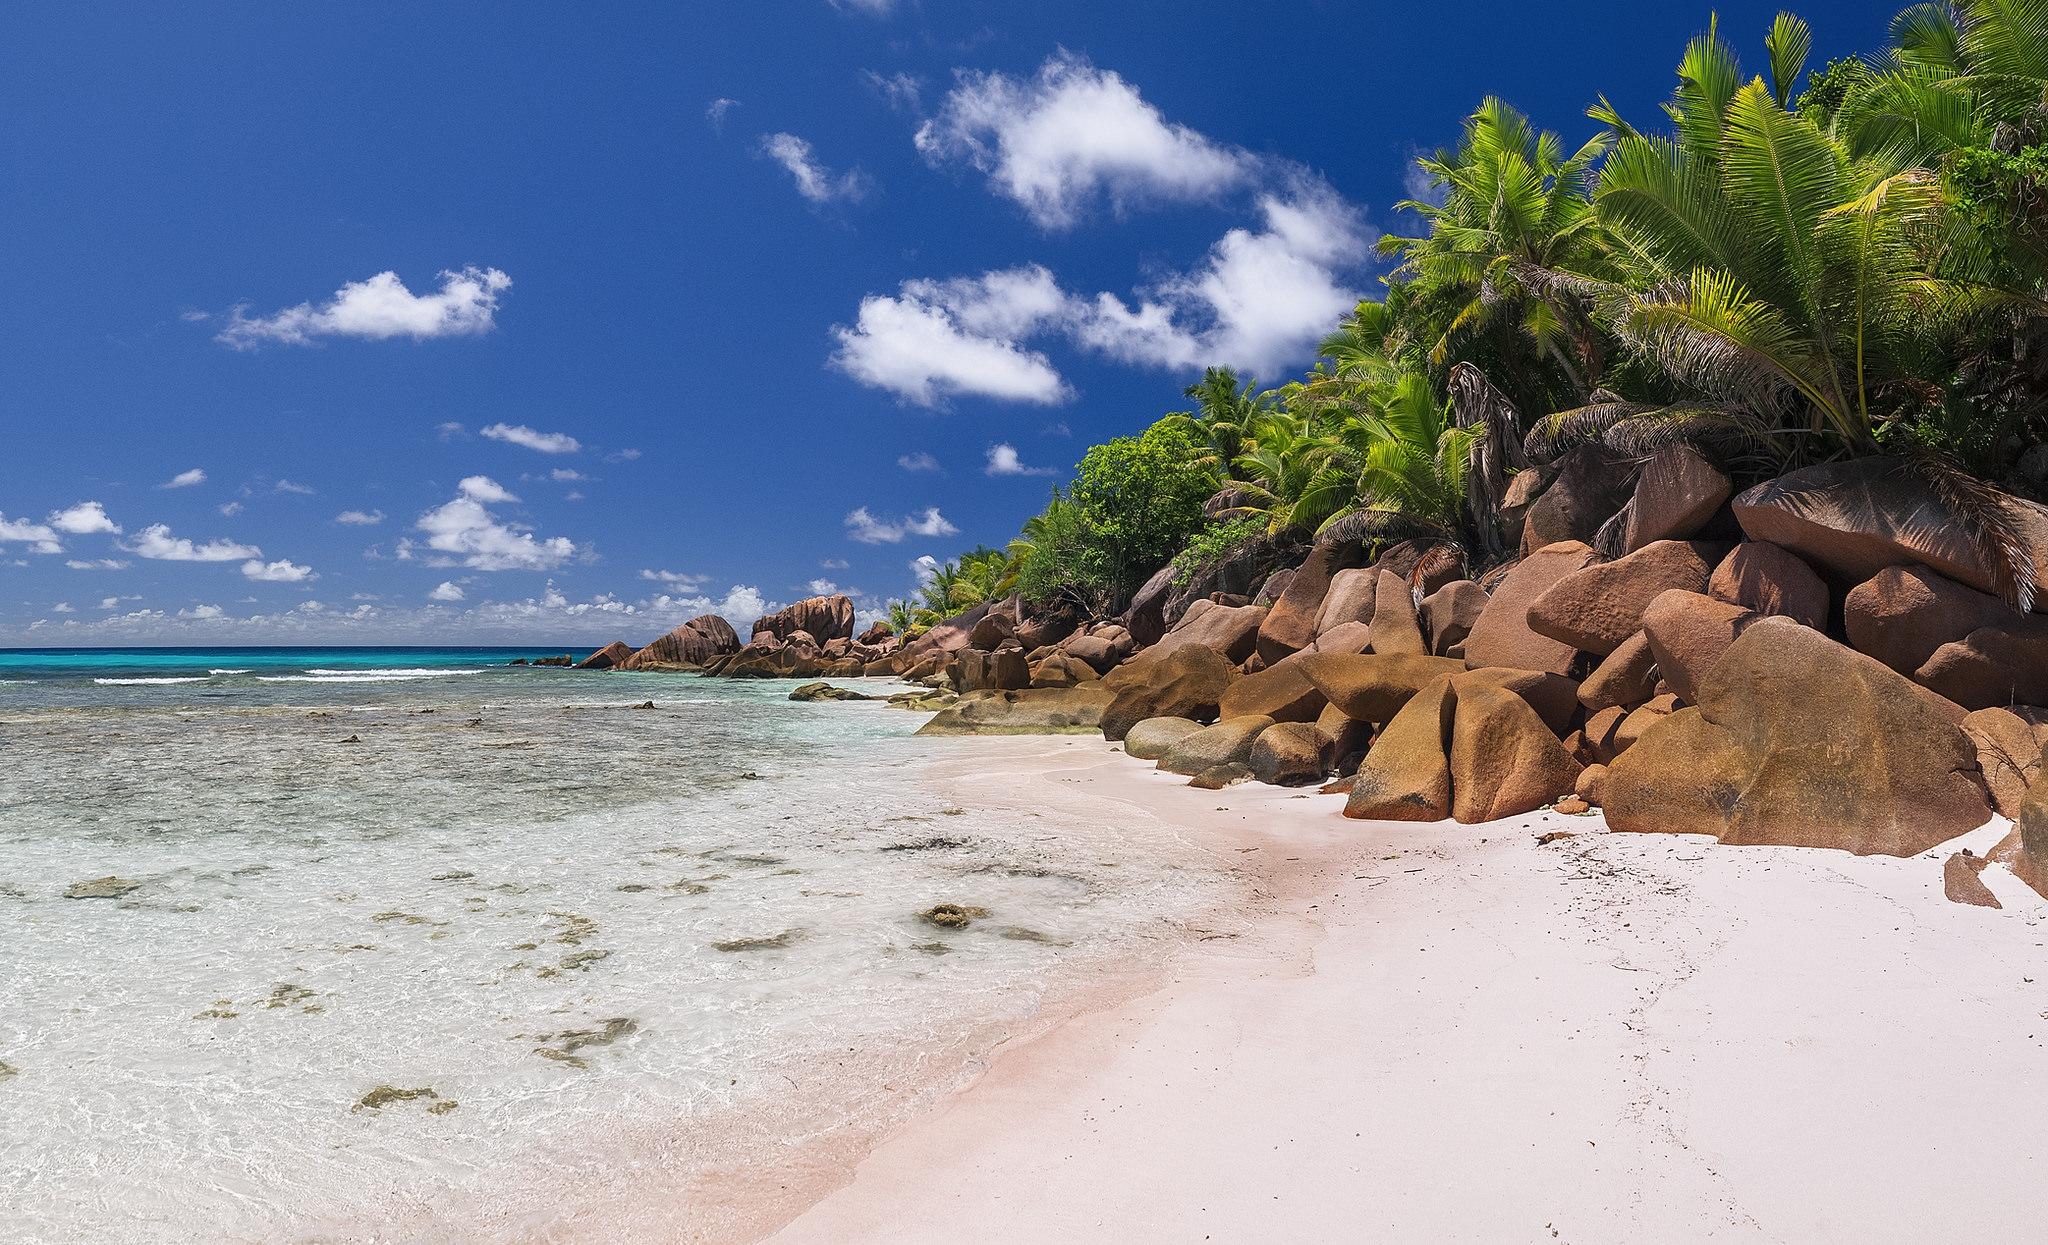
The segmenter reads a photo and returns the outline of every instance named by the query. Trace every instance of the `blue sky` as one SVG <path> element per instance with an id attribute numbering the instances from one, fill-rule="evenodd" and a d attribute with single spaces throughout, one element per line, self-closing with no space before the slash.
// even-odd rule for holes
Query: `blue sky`
<path id="1" fill-rule="evenodd" d="M 743 631 L 758 609 L 838 586 L 873 606 L 914 586 L 916 559 L 1008 539 L 1091 442 L 1142 428 L 1213 360 L 1284 380 L 1351 299 L 1379 288 L 1372 239 L 1412 226 L 1396 213 L 1414 153 L 1448 141 L 1484 93 L 1500 93 L 1576 144 L 1596 93 L 1649 122 L 1705 6 L 1355 3 L 998 4 L 969 0 L 756 0 L 670 4 L 18 5 L 0 20 L 0 159 L 5 161 L 0 309 L 0 644 L 644 641 L 693 613 L 722 608 Z M 1815 62 L 1881 43 L 1887 9 L 1832 0 L 1799 9 L 1817 28 Z M 1756 64 L 1773 5 L 1721 4 L 1721 27 Z"/>

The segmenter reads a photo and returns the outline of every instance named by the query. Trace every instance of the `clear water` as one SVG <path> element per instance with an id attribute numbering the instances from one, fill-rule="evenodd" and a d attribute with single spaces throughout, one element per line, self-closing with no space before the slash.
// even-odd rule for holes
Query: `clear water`
<path id="1" fill-rule="evenodd" d="M 1185 917 L 1223 899 L 1226 875 L 1167 828 L 1057 788 L 1020 794 L 995 759 L 985 784 L 936 784 L 931 771 L 976 745 L 910 739 L 922 716 L 871 704 L 792 704 L 786 683 L 506 667 L 498 650 L 174 650 L 131 653 L 0 653 L 0 1062 L 0 1173 L 11 1240 L 485 1239 L 560 1235 L 600 1221 L 655 1222 L 619 1206 L 668 1198 L 707 1170 L 763 1162 L 796 1141 L 899 1109 L 912 1089 L 954 1077 L 979 1036 L 1031 1017 L 1052 983 L 1180 934 Z M 939 930 L 917 916 L 939 902 L 987 909 L 968 929 Z M 654 1235 L 691 1230 L 721 1208 L 681 1205 Z M 111 897 L 66 898 L 75 884 L 112 877 Z"/>

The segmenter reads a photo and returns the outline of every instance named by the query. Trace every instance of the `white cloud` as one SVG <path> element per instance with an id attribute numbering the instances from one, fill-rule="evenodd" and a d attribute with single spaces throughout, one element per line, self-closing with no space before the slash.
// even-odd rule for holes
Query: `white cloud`
<path id="1" fill-rule="evenodd" d="M 943 517 L 936 507 L 929 507 L 921 514 L 894 521 L 879 520 L 863 505 L 845 517 L 846 534 L 851 540 L 871 544 L 897 544 L 908 536 L 934 537 L 955 535 L 959 530 Z"/>
<path id="2" fill-rule="evenodd" d="M 483 427 L 479 433 L 487 438 L 520 446 L 547 454 L 575 453 L 582 449 L 579 441 L 569 434 L 541 432 L 524 425 L 508 425 L 502 422 Z"/>
<path id="3" fill-rule="evenodd" d="M 915 144 L 931 161 L 963 160 L 988 176 L 993 190 L 1018 203 L 1041 228 L 1058 229 L 1072 226 L 1095 199 L 1105 195 L 1119 212 L 1152 201 L 1211 200 L 1246 183 L 1255 174 L 1259 160 L 1242 150 L 1218 145 L 1187 126 L 1171 124 L 1116 72 L 1095 69 L 1086 59 L 1063 51 L 1045 61 L 1034 80 L 997 73 L 962 72 L 934 118 L 919 128 Z"/>
<path id="4" fill-rule="evenodd" d="M 465 592 L 461 587 L 452 581 L 444 581 L 432 590 L 428 595 L 428 599 L 439 602 L 458 602 L 465 600 Z"/>
<path id="5" fill-rule="evenodd" d="M 728 112 L 741 105 L 739 100 L 723 97 L 712 100 L 706 107 L 705 117 L 714 132 L 721 132 Z"/>
<path id="6" fill-rule="evenodd" d="M 242 564 L 241 571 L 246 578 L 261 582 L 296 583 L 303 582 L 318 577 L 310 567 L 295 564 L 286 559 L 265 563 L 254 558 Z"/>
<path id="7" fill-rule="evenodd" d="M 807 585 L 808 590 L 814 595 L 827 596 L 841 593 L 842 589 L 833 581 L 820 577 L 809 581 Z"/>
<path id="8" fill-rule="evenodd" d="M 203 482 L 207 479 L 206 471 L 196 467 L 180 473 L 158 487 L 165 489 L 173 489 L 194 486 Z"/>
<path id="9" fill-rule="evenodd" d="M 0 515 L 0 543 L 27 543 L 33 553 L 49 555 L 63 552 L 58 532 L 50 526 L 26 520 L 8 520 L 4 515 Z"/>
<path id="10" fill-rule="evenodd" d="M 225 539 L 199 544 L 189 539 L 174 536 L 166 524 L 155 524 L 146 528 L 123 547 L 147 559 L 171 561 L 206 562 L 238 561 L 261 557 L 261 550 L 254 546 L 240 544 Z"/>
<path id="11" fill-rule="evenodd" d="M 709 576 L 664 570 L 642 569 L 638 575 L 641 579 L 694 590 L 708 580 Z"/>
<path id="12" fill-rule="evenodd" d="M 345 525 L 362 526 L 370 526 L 380 524 L 386 516 L 380 508 L 372 511 L 350 510 L 342 512 L 335 517 L 334 522 Z"/>
<path id="13" fill-rule="evenodd" d="M 233 517 L 241 513 L 245 508 L 244 503 L 238 500 L 231 500 L 216 507 L 218 513 L 225 517 Z"/>
<path id="14" fill-rule="evenodd" d="M 902 71 L 886 76 L 868 69 L 863 75 L 865 80 L 893 109 L 915 115 L 922 111 L 922 80 Z"/>
<path id="15" fill-rule="evenodd" d="M 121 595 L 109 596 L 102 598 L 98 605 L 99 610 L 109 610 L 117 608 L 124 601 L 136 601 L 141 599 L 138 594 Z"/>
<path id="16" fill-rule="evenodd" d="M 490 504 L 517 502 L 518 498 L 489 477 L 478 475 L 464 478 L 459 482 L 458 489 L 461 494 L 479 502 Z"/>
<path id="17" fill-rule="evenodd" d="M 635 461 L 642 457 L 642 451 L 636 448 L 624 448 L 607 455 L 606 462 L 624 462 Z"/>
<path id="18" fill-rule="evenodd" d="M 846 570 L 850 565 L 846 560 L 838 558 L 825 558 L 820 563 L 821 569 L 830 570 Z"/>
<path id="19" fill-rule="evenodd" d="M 67 602 L 57 602 L 51 608 L 51 612 L 57 614 L 68 614 L 76 612 L 74 607 Z"/>
<path id="20" fill-rule="evenodd" d="M 793 178 L 800 195 L 813 204 L 823 204 L 838 200 L 857 202 L 865 196 L 870 188 L 868 180 L 857 168 L 842 174 L 834 174 L 814 158 L 812 145 L 806 140 L 790 133 L 775 133 L 763 136 L 760 145 L 761 153 L 782 166 Z"/>
<path id="21" fill-rule="evenodd" d="M 571 482 L 588 480 L 586 475 L 573 469 L 559 468 L 550 471 L 550 479 L 557 482 Z"/>
<path id="22" fill-rule="evenodd" d="M 918 584 L 922 586 L 932 581 L 936 576 L 941 564 L 937 558 L 927 554 L 913 559 L 910 566 Z"/>
<path id="23" fill-rule="evenodd" d="M 120 570 L 129 567 L 128 561 L 111 558 L 103 558 L 94 560 L 70 559 L 64 564 L 69 568 L 77 570 Z"/>
<path id="24" fill-rule="evenodd" d="M 1067 301 L 1048 269 L 1033 265 L 947 281 L 917 280 L 904 282 L 896 296 L 870 295 L 862 300 L 854 327 L 836 326 L 832 332 L 840 345 L 831 363 L 863 384 L 893 392 L 906 401 L 933 408 L 957 393 L 1045 404 L 1067 401 L 1072 392 L 1044 354 L 1023 347 L 1019 339 L 1066 314 Z"/>
<path id="25" fill-rule="evenodd" d="M 899 456 L 897 461 L 900 468 L 910 472 L 935 472 L 940 470 L 940 465 L 937 459 L 927 452 L 918 451 Z"/>
<path id="26" fill-rule="evenodd" d="M 1028 466 L 1021 461 L 1018 451 L 1011 444 L 999 443 L 988 448 L 985 474 L 992 476 L 1041 476 L 1055 474 L 1054 469 Z"/>
<path id="27" fill-rule="evenodd" d="M 436 426 L 436 432 L 441 440 L 447 441 L 466 436 L 466 429 L 462 423 L 455 421 L 444 421 Z"/>
<path id="28" fill-rule="evenodd" d="M 109 518 L 99 501 L 84 501 L 65 509 L 51 513 L 48 517 L 49 524 L 61 532 L 80 535 L 102 533 L 119 534 L 122 529 Z"/>
<path id="29" fill-rule="evenodd" d="M 885 17 L 891 14 L 897 5 L 898 0 L 829 0 L 833 7 L 843 10 L 849 10 L 876 17 Z"/>
<path id="30" fill-rule="evenodd" d="M 316 495 L 316 490 L 310 486 L 295 482 L 288 479 L 279 479 L 273 486 L 274 492 L 309 496 Z"/>
<path id="31" fill-rule="evenodd" d="M 220 606 L 212 604 L 200 604 L 185 610 L 179 610 L 178 618 L 197 620 L 210 620 L 219 619 L 225 617 L 225 612 Z"/>
<path id="32" fill-rule="evenodd" d="M 576 544 L 564 537 L 539 539 L 529 531 L 520 531 L 498 521 L 486 506 L 493 503 L 516 501 L 515 497 L 487 477 L 477 476 L 462 480 L 458 497 L 421 515 L 416 526 L 427 535 L 428 548 L 459 558 L 462 565 L 479 570 L 550 570 L 576 555 Z M 409 557 L 409 547 L 398 552 L 401 558 Z"/>
<path id="33" fill-rule="evenodd" d="M 473 267 L 441 272 L 441 288 L 435 293 L 414 295 L 391 270 L 344 286 L 325 304 L 303 303 L 266 317 L 248 317 L 243 306 L 232 309 L 228 323 L 215 340 L 238 349 L 251 349 L 266 343 L 304 345 L 323 335 L 378 340 L 407 336 L 415 340 L 486 333 L 492 330 L 499 297 L 511 284 L 511 278 L 498 269 Z"/>

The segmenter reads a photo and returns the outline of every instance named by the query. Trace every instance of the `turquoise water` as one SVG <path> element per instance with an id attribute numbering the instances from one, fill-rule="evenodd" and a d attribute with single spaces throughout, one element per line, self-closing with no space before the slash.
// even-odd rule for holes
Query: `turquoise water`
<path id="1" fill-rule="evenodd" d="M 1053 982 L 1181 936 L 1184 918 L 1230 891 L 1218 864 L 1145 817 L 1096 805 L 1073 787 L 1010 775 L 998 742 L 914 739 L 923 716 L 872 703 L 793 704 L 789 683 L 510 666 L 554 650 L 330 648 L 0 652 L 0 1025 L 0 1173 L 11 1241 L 673 1239 L 717 1223 L 720 1200 L 681 1196 L 703 1172 L 788 1162 L 792 1140 L 877 1124 L 960 1073 L 992 1033 L 1029 1020 Z M 986 909 L 969 929 L 937 930 L 917 915 L 939 902 Z M 973 757 L 972 781 L 939 780 Z"/>

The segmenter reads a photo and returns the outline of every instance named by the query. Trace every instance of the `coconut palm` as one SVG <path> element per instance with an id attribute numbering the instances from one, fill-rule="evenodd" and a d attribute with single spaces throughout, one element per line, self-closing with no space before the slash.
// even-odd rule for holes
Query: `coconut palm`
<path id="1" fill-rule="evenodd" d="M 1257 392 L 1254 382 L 1241 383 L 1232 368 L 1214 367 L 1207 369 L 1201 381 L 1186 388 L 1183 394 L 1197 402 L 1197 411 L 1170 413 L 1159 422 L 1167 427 L 1185 432 L 1202 449 L 1192 464 L 1212 470 L 1222 477 L 1231 474 L 1239 457 L 1249 447 L 1254 423 L 1274 408 L 1272 395 Z"/>

